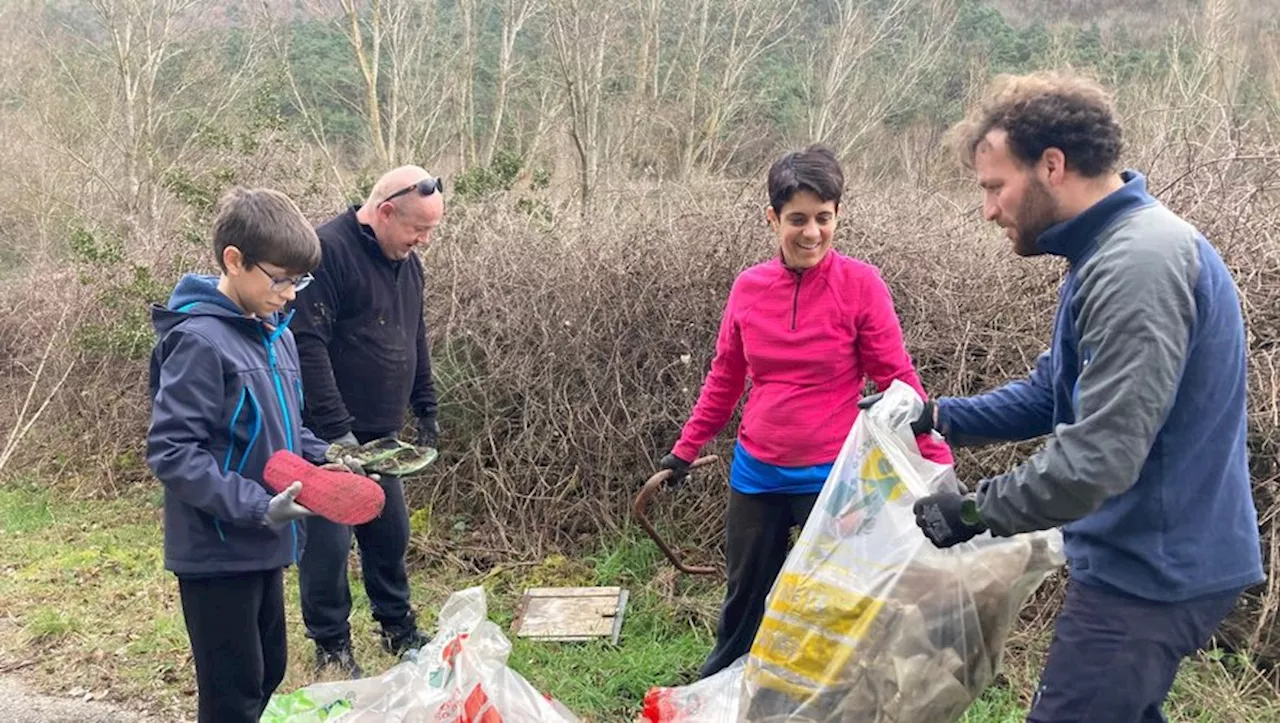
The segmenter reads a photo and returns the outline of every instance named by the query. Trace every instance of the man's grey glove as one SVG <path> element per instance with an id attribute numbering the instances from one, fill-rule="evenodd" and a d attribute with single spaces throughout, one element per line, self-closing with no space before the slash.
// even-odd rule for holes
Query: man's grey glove
<path id="1" fill-rule="evenodd" d="M 920 416 L 911 422 L 910 427 L 913 433 L 918 436 L 928 433 L 936 429 L 937 407 L 934 401 L 930 400 L 924 403 Z M 883 398 L 883 392 L 863 397 L 858 403 L 858 407 L 863 410 L 869 409 Z"/>
<path id="2" fill-rule="evenodd" d="M 348 432 L 337 438 L 330 441 L 330 444 L 347 447 L 356 447 L 360 444 L 352 432 L 348 431 Z"/>
<path id="3" fill-rule="evenodd" d="M 271 498 L 262 520 L 263 526 L 281 524 L 313 515 L 313 512 L 294 501 L 302 488 L 302 481 L 295 481 L 288 488 Z"/>
<path id="4" fill-rule="evenodd" d="M 421 447 L 438 448 L 440 429 L 436 419 L 433 417 L 422 417 L 417 419 L 417 435 L 415 445 Z"/>

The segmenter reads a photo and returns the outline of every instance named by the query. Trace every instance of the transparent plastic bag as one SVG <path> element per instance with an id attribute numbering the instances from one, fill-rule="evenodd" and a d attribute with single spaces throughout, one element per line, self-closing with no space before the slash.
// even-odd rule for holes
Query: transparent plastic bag
<path id="1" fill-rule="evenodd" d="M 936 549 L 916 526 L 912 506 L 916 498 L 944 489 L 960 489 L 951 466 L 935 464 L 921 456 L 908 424 L 923 409 L 918 394 L 904 383 L 894 382 L 877 405 L 858 417 L 804 527 L 768 597 L 765 617 L 739 675 L 721 678 L 727 700 L 739 701 L 729 720 L 771 723 L 783 721 L 893 723 L 945 723 L 958 720 L 996 675 L 1011 628 L 1022 605 L 1050 573 L 1064 563 L 1061 532 L 1052 530 L 997 539 L 987 533 L 948 549 Z M 650 721 L 686 721 L 678 707 Z M 668 698 L 679 701 L 679 689 L 673 689 Z"/>
<path id="2" fill-rule="evenodd" d="M 420 649 L 414 659 L 397 664 L 379 677 L 315 684 L 289 694 L 274 696 L 262 723 L 439 723 L 578 723 L 579 719 L 561 704 L 542 695 L 506 664 L 512 645 L 497 626 L 488 620 L 484 588 L 474 587 L 453 593 L 440 610 L 438 630 L 432 642 Z"/>
<path id="3" fill-rule="evenodd" d="M 741 684 L 746 661 L 744 656 L 717 673 L 687 686 L 651 688 L 645 695 L 643 706 L 643 720 L 654 723 L 734 723 L 737 719 L 740 704 Z"/>

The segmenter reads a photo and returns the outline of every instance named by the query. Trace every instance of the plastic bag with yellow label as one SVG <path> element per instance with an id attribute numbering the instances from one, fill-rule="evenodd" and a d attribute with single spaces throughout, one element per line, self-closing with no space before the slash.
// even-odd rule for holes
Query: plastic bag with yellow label
<path id="1" fill-rule="evenodd" d="M 908 424 L 921 413 L 922 401 L 911 387 L 894 381 L 880 402 L 858 417 L 804 527 L 768 597 L 766 612 L 750 653 L 719 674 L 689 686 L 652 689 L 646 699 L 645 720 L 654 723 L 744 723 L 955 723 L 994 678 L 1011 628 L 1022 605 L 1051 572 L 1065 563 L 1061 533 L 1054 530 L 997 539 L 987 533 L 945 550 L 934 547 L 916 526 L 912 506 L 916 498 L 944 489 L 960 489 L 953 469 L 922 458 Z"/>
<path id="2" fill-rule="evenodd" d="M 739 721 L 864 721 L 868 723 L 944 723 L 958 720 L 996 675 L 1011 626 L 1025 601 L 1051 572 L 1064 563 L 1061 532 L 1053 530 L 999 539 L 987 534 L 948 549 L 936 549 L 917 528 L 911 506 L 917 498 L 942 489 L 960 489 L 952 468 L 921 457 L 907 422 L 918 415 L 923 404 L 910 386 L 895 381 L 878 404 L 859 416 L 801 534 L 769 595 L 766 614 L 745 664 Z"/>

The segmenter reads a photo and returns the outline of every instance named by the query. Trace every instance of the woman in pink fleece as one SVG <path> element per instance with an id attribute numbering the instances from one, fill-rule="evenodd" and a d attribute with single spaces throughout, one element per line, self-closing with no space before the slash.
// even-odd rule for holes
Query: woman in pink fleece
<path id="1" fill-rule="evenodd" d="M 680 484 L 702 447 L 718 434 L 730 419 L 750 377 L 753 387 L 745 405 L 732 462 L 726 524 L 727 592 L 718 626 L 716 646 L 701 670 L 703 678 L 712 675 L 748 652 L 763 616 L 766 597 L 787 555 L 790 529 L 805 522 L 855 420 L 866 378 L 883 391 L 895 379 L 911 385 L 927 400 L 906 348 L 889 290 L 875 267 L 841 254 L 831 247 L 844 182 L 843 171 L 831 150 L 814 146 L 782 157 L 769 170 L 767 220 L 779 238 L 779 255 L 743 271 L 732 286 L 719 330 L 715 357 L 698 399 L 677 443 L 659 465 L 673 471 L 670 485 Z M 927 433 L 917 438 L 922 454 L 933 461 L 950 464 L 953 460 L 945 443 Z"/>

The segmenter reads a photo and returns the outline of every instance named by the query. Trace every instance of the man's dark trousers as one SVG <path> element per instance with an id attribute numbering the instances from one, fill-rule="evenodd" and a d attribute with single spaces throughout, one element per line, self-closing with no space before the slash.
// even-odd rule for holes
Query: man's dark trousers
<path id="1" fill-rule="evenodd" d="M 764 615 L 767 596 L 787 557 L 792 526 L 804 526 L 817 499 L 818 494 L 746 494 L 730 489 L 725 521 L 726 541 L 727 592 L 718 625 L 716 645 L 701 669 L 700 675 L 704 678 L 715 674 L 749 651 Z"/>
<path id="2" fill-rule="evenodd" d="M 1162 723 L 1166 721 L 1161 709 L 1182 660 L 1204 646 L 1238 599 L 1238 592 L 1184 603 L 1158 603 L 1139 599 L 1072 580 L 1068 584 L 1065 604 L 1057 619 L 1055 633 L 1027 723 Z"/>
<path id="3" fill-rule="evenodd" d="M 307 518 L 307 545 L 298 566 L 302 613 L 308 636 L 324 648 L 332 649 L 350 640 L 349 614 L 352 608 L 348 576 L 348 563 L 353 532 L 360 549 L 364 585 L 374 617 L 391 637 L 400 637 L 416 628 L 410 605 L 410 592 L 405 561 L 409 537 L 409 520 L 401 479 L 384 474 L 380 481 L 386 500 L 380 516 L 369 522 L 355 527 L 335 523 L 317 516 Z M 388 435 L 363 435 L 357 432 L 357 438 L 362 444 L 374 438 Z"/>
<path id="4" fill-rule="evenodd" d="M 197 672 L 198 705 L 198 723 L 257 723 L 285 674 L 287 663 L 287 645 L 282 568 L 273 570 L 206 577 L 179 577 L 180 599 Z"/>

